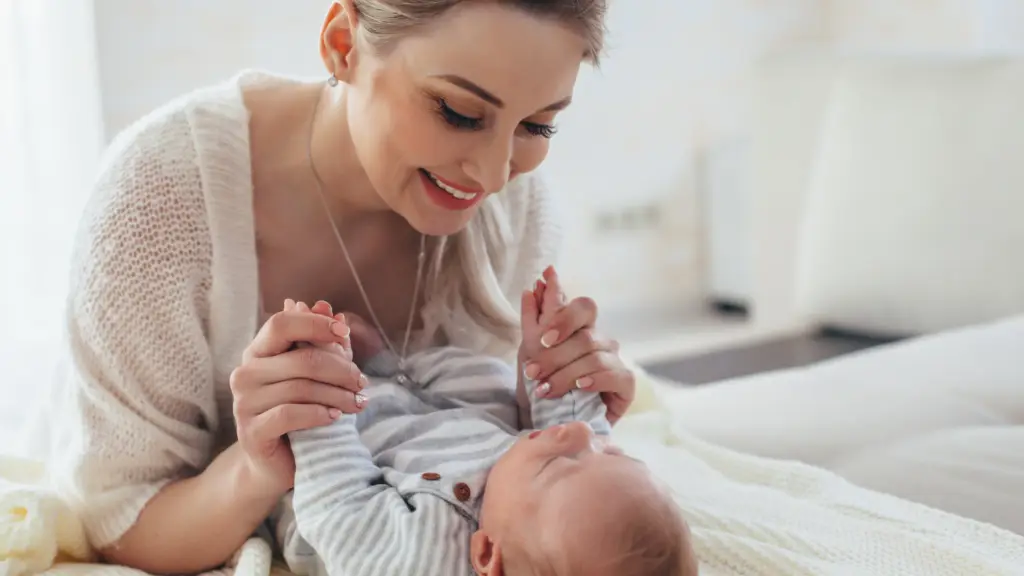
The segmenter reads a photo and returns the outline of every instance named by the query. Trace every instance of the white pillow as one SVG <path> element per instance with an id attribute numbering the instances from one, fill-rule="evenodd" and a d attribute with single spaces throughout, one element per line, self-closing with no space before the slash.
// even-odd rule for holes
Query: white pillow
<path id="1" fill-rule="evenodd" d="M 906 58 L 863 61 L 849 65 L 836 80 L 809 195 L 798 255 L 797 308 L 820 323 L 844 329 L 886 335 L 906 335 L 938 331 L 996 319 L 1024 311 L 1024 62 L 1003 59 L 935 60 Z"/>

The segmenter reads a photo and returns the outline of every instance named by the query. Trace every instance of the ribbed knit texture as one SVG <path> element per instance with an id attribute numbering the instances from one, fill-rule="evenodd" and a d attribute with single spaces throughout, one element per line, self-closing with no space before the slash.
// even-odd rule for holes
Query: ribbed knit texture
<path id="1" fill-rule="evenodd" d="M 116 138 L 103 159 L 100 175 L 84 215 L 77 242 L 66 323 L 75 373 L 69 388 L 69 411 L 59 417 L 74 442 L 56 447 L 53 468 L 60 492 L 82 519 L 91 543 L 100 547 L 116 541 L 133 524 L 145 504 L 166 483 L 202 470 L 219 450 L 235 441 L 229 377 L 257 330 L 260 310 L 254 231 L 248 116 L 240 90 L 245 83 L 282 81 L 263 73 L 245 72 L 221 84 L 186 95 L 144 117 Z M 511 237 L 496 273 L 512 303 L 552 260 L 560 238 L 539 180 L 528 174 L 511 183 L 496 201 L 506 208 Z M 464 315 L 455 315 L 441 329 L 478 345 L 493 339 Z"/>

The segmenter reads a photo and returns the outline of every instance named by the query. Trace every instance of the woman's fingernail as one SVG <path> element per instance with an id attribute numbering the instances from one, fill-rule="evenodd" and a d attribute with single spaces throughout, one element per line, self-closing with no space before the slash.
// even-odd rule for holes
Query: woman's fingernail
<path id="1" fill-rule="evenodd" d="M 356 406 L 361 409 L 367 402 L 369 398 L 364 395 L 358 393 L 355 397 Z"/>
<path id="2" fill-rule="evenodd" d="M 536 391 L 536 396 L 541 398 L 546 396 L 550 392 L 551 388 L 550 383 L 544 383 L 539 385 Z"/>
<path id="3" fill-rule="evenodd" d="M 332 408 L 328 410 L 329 414 L 329 415 L 332 420 L 337 420 L 342 415 L 341 411 L 335 408 Z"/>
<path id="4" fill-rule="evenodd" d="M 360 374 L 358 383 L 360 390 L 361 390 L 367 387 L 369 383 L 368 379 L 365 375 L 361 374 Z"/>
<path id="5" fill-rule="evenodd" d="M 550 330 L 543 335 L 540 340 L 541 345 L 545 348 L 550 348 L 554 345 L 558 338 L 558 332 L 554 330 Z"/>
<path id="6" fill-rule="evenodd" d="M 296 304 L 296 308 L 301 312 L 309 312 L 310 308 L 303 302 L 299 302 Z"/>
<path id="7" fill-rule="evenodd" d="M 334 318 L 340 322 L 346 322 L 345 314 L 341 313 L 336 313 L 338 314 L 335 314 Z"/>
<path id="8" fill-rule="evenodd" d="M 532 380 L 536 379 L 540 372 L 540 368 L 537 364 L 531 363 L 526 365 L 525 374 L 528 378 Z"/>
<path id="9" fill-rule="evenodd" d="M 335 335 L 343 338 L 347 338 L 350 334 L 350 329 L 347 324 L 340 322 L 333 322 L 331 325 L 331 330 Z"/>
<path id="10" fill-rule="evenodd" d="M 284 309 L 287 310 L 291 310 L 295 305 L 295 301 L 289 298 L 290 299 L 285 299 L 284 304 Z"/>
<path id="11" fill-rule="evenodd" d="M 577 379 L 575 383 L 578 389 L 586 389 L 590 387 L 594 384 L 593 379 L 589 377 L 582 377 L 584 378 Z"/>

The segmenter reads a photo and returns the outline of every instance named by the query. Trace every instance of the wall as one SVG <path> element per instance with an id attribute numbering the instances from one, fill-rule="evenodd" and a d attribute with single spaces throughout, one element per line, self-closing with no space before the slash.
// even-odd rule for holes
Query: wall
<path id="1" fill-rule="evenodd" d="M 136 119 L 165 101 L 189 90 L 225 79 L 244 67 L 263 68 L 302 75 L 324 74 L 317 50 L 317 35 L 328 3 L 323 0 L 290 0 L 286 2 L 242 0 L 220 0 L 213 2 L 202 0 L 95 0 L 97 34 L 104 116 L 108 139 Z"/>
<path id="2" fill-rule="evenodd" d="M 562 123 L 563 129 L 546 170 L 571 208 L 569 253 L 573 257 L 564 268 L 608 308 L 623 310 L 643 309 L 657 313 L 681 311 L 703 304 L 708 280 L 704 199 L 709 152 L 726 146 L 745 129 L 747 80 L 754 63 L 768 53 L 815 42 L 822 26 L 817 0 L 742 1 L 738 0 L 665 0 L 646 4 L 643 10 L 628 2 L 613 2 L 609 22 L 611 35 L 608 55 L 600 71 L 585 73 L 579 85 L 577 103 Z M 607 231 L 596 225 L 603 212 L 646 203 L 656 206 L 661 216 L 651 229 L 634 232 Z M 722 240 L 737 241 L 739 229 Z"/>
<path id="3" fill-rule="evenodd" d="M 748 194 L 752 197 L 751 237 L 747 248 L 754 262 L 753 272 L 748 278 L 755 320 L 761 324 L 786 325 L 799 320 L 794 309 L 797 237 L 811 169 L 818 144 L 818 134 L 828 95 L 828 82 L 841 62 L 827 54 L 791 55 L 762 70 L 756 94 L 758 112 L 751 127 L 754 150 Z M 897 3 L 869 0 L 854 4 L 840 0 L 831 0 L 826 11 L 828 42 L 832 52 L 855 53 L 932 52 L 961 55 L 1021 52 L 1024 47 L 1024 4 L 1016 0 L 909 0 Z"/>

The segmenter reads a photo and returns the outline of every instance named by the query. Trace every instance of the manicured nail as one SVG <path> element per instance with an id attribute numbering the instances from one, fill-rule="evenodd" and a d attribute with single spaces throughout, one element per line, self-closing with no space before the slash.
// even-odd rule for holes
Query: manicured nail
<path id="1" fill-rule="evenodd" d="M 368 378 L 364 375 L 360 374 L 358 383 L 360 390 L 366 388 L 369 384 Z"/>
<path id="2" fill-rule="evenodd" d="M 540 370 L 539 365 L 532 363 L 528 363 L 525 368 L 525 374 L 529 379 L 534 380 L 538 377 Z"/>
<path id="3" fill-rule="evenodd" d="M 536 397 L 542 398 L 546 396 L 550 391 L 551 387 L 549 383 L 542 383 L 536 390 Z"/>
<path id="4" fill-rule="evenodd" d="M 310 312 L 310 308 L 303 302 L 299 302 L 296 304 L 296 308 L 301 312 Z"/>
<path id="5" fill-rule="evenodd" d="M 357 394 L 355 397 L 356 406 L 361 409 L 365 405 L 369 398 L 361 394 Z"/>
<path id="6" fill-rule="evenodd" d="M 331 330 L 335 335 L 343 338 L 347 338 L 350 334 L 350 329 L 347 324 L 340 322 L 335 322 L 331 324 Z"/>
<path id="7" fill-rule="evenodd" d="M 345 315 L 342 313 L 339 313 L 335 314 L 334 318 L 340 322 L 345 322 L 346 320 Z"/>
<path id="8" fill-rule="evenodd" d="M 289 311 L 295 307 L 295 301 L 289 298 L 290 299 L 285 299 L 284 304 L 284 310 Z"/>
<path id="9" fill-rule="evenodd" d="M 575 384 L 578 389 L 586 389 L 590 387 L 594 384 L 593 380 L 589 377 L 583 377 L 575 381 Z"/>
<path id="10" fill-rule="evenodd" d="M 558 332 L 554 330 L 550 330 L 543 335 L 540 340 L 541 345 L 545 348 L 550 348 L 554 345 L 558 338 Z"/>
<path id="11" fill-rule="evenodd" d="M 329 414 L 329 415 L 332 420 L 337 420 L 342 415 L 341 411 L 335 408 L 332 408 L 328 410 Z"/>

